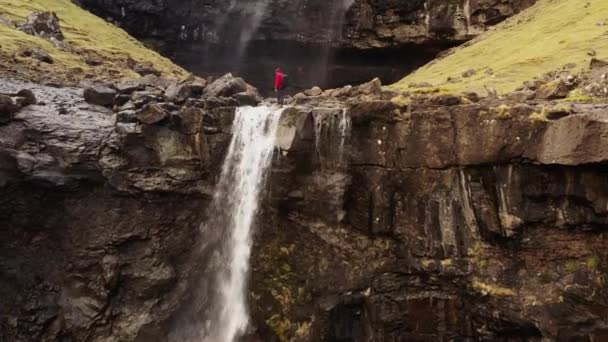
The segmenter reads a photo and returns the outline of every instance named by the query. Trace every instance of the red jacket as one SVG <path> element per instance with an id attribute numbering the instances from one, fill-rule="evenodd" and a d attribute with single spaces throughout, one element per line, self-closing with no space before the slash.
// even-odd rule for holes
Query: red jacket
<path id="1" fill-rule="evenodd" d="M 284 76 L 285 74 L 281 71 L 277 73 L 275 79 L 275 89 L 282 89 L 283 87 Z"/>

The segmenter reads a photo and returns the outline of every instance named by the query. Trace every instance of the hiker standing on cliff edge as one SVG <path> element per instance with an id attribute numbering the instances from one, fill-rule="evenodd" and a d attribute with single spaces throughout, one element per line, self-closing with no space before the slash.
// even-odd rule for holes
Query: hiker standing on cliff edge
<path id="1" fill-rule="evenodd" d="M 277 103 L 282 107 L 284 103 L 284 90 L 287 86 L 287 82 L 288 76 L 284 74 L 280 67 L 275 70 L 275 90 L 277 98 Z"/>

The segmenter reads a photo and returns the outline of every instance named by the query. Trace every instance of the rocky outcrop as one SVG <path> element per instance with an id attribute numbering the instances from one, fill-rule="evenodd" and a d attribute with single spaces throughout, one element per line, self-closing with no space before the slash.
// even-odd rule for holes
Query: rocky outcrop
<path id="1" fill-rule="evenodd" d="M 82 89 L 45 87 L 3 79 L 2 90 L 9 92 L 22 88 L 32 89 L 39 101 L 16 112 L 8 124 L 0 126 L 0 216 L 2 223 L 0 269 L 2 304 L 10 314 L 0 319 L 0 340 L 15 341 L 96 340 L 149 341 L 180 305 L 195 263 L 188 261 L 197 240 L 197 229 L 204 216 L 204 209 L 212 193 L 215 176 L 219 167 L 230 124 L 230 109 L 212 113 L 194 108 L 184 108 L 178 116 L 183 120 L 174 126 L 171 122 L 148 124 L 117 122 L 117 115 L 110 109 L 85 103 Z M 203 130 L 191 130 L 201 122 L 194 120 L 194 112 L 217 120 L 206 120 Z"/>
<path id="2" fill-rule="evenodd" d="M 513 340 L 539 341 L 602 340 L 606 337 L 608 302 L 606 236 L 608 189 L 605 183 L 608 155 L 603 147 L 606 107 L 603 103 L 574 104 L 567 110 L 552 110 L 562 104 L 537 100 L 517 102 L 507 99 L 436 95 L 414 96 L 399 102 L 375 80 L 361 86 L 310 92 L 293 99 L 292 106 L 283 113 L 279 129 L 278 150 L 261 207 L 254 251 L 250 303 L 254 324 L 249 339 L 262 341 Z M 0 318 L 0 339 L 10 341 L 90 340 L 95 341 L 168 341 L 185 312 L 200 314 L 204 309 L 197 306 L 200 273 L 214 256 L 199 253 L 209 239 L 200 235 L 199 224 L 214 214 L 206 212 L 230 137 L 232 117 L 242 90 L 218 85 L 241 84 L 229 76 L 212 86 L 192 77 L 175 83 L 150 75 L 145 78 L 115 85 L 114 109 L 85 103 L 82 89 L 45 87 L 5 80 L 0 87 L 7 94 L 30 87 L 39 102 L 21 109 L 0 130 L 0 302 L 11 313 Z M 151 107 L 161 120 L 146 120 Z M 178 91 L 180 84 L 191 90 Z"/>
<path id="3" fill-rule="evenodd" d="M 288 133 L 296 140 L 274 175 L 270 202 L 279 209 L 266 224 L 258 241 L 253 306 L 259 316 L 285 340 L 333 341 L 440 340 L 444 339 L 554 341 L 578 339 L 600 340 L 605 337 L 608 288 L 603 280 L 608 255 L 603 251 L 606 207 L 603 165 L 606 161 L 599 132 L 606 114 L 604 105 L 575 105 L 570 116 L 553 121 L 536 119 L 536 104 L 495 103 L 489 100 L 468 104 L 459 101 L 447 106 L 441 97 L 425 97 L 404 106 L 379 99 L 353 103 L 349 112 L 354 119 L 345 184 L 337 181 L 336 173 L 301 168 L 318 160 L 313 148 L 306 154 L 300 146 L 314 135 L 312 113 L 304 110 L 299 114 L 308 119 L 290 120 L 297 133 Z M 335 213 L 344 208 L 347 214 L 336 224 L 321 214 L 328 208 Z M 346 193 L 345 202 L 331 201 L 342 191 Z M 289 182 L 282 175 L 290 169 Z"/>

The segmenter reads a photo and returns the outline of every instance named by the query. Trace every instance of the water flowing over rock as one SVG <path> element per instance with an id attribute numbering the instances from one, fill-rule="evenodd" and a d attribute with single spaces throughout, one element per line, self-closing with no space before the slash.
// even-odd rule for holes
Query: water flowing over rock
<path id="1" fill-rule="evenodd" d="M 5 80 L 0 85 L 5 104 L 30 103 L 13 110 L 0 127 L 0 302 L 9 314 L 0 316 L 0 341 L 137 341 L 205 342 L 244 341 L 431 341 L 454 340 L 489 341 L 605 341 L 608 315 L 607 253 L 608 200 L 605 102 L 568 104 L 533 99 L 522 103 L 503 98 L 473 98 L 442 94 L 413 95 L 405 101 L 389 101 L 392 93 L 375 82 L 302 97 L 280 113 L 266 107 L 238 109 L 235 98 L 209 97 L 202 92 L 179 105 L 165 98 L 168 85 L 157 77 L 147 77 L 142 86 L 119 86 L 114 110 L 84 102 L 82 89 L 45 87 Z M 165 119 L 142 122 L 136 116 L 148 104 L 167 112 Z M 344 156 L 341 164 L 330 156 Z M 17 91 L 31 88 L 33 95 Z"/>
<path id="2" fill-rule="evenodd" d="M 215 273 L 212 275 L 213 283 L 208 285 L 215 290 L 209 300 L 210 308 L 207 313 L 207 321 L 197 326 L 179 328 L 190 330 L 188 338 L 180 337 L 181 341 L 233 342 L 246 333 L 249 323 L 247 287 L 252 245 L 252 235 L 264 182 L 274 154 L 277 129 L 282 110 L 262 106 L 260 107 L 242 107 L 237 110 L 234 118 L 232 140 L 228 149 L 215 195 L 209 212 L 210 220 L 201 225 L 202 240 L 209 240 L 210 236 L 220 237 L 205 249 L 216 249 L 211 252 L 218 257 Z"/>

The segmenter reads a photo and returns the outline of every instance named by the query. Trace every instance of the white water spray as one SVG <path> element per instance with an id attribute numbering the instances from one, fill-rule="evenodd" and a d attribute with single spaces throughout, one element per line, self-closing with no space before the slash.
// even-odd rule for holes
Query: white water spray
<path id="1" fill-rule="evenodd" d="M 245 333 L 249 323 L 246 292 L 252 244 L 252 230 L 259 203 L 259 198 L 267 171 L 271 163 L 274 150 L 278 125 L 282 110 L 277 110 L 263 106 L 261 107 L 245 107 L 237 109 L 233 125 L 233 136 L 225 159 L 219 184 L 214 199 L 214 215 L 225 215 L 226 227 L 213 227 L 225 231 L 223 245 L 222 264 L 217 271 L 218 298 L 215 299 L 215 312 L 208 323 L 209 331 L 203 341 L 208 342 L 233 342 Z"/>

